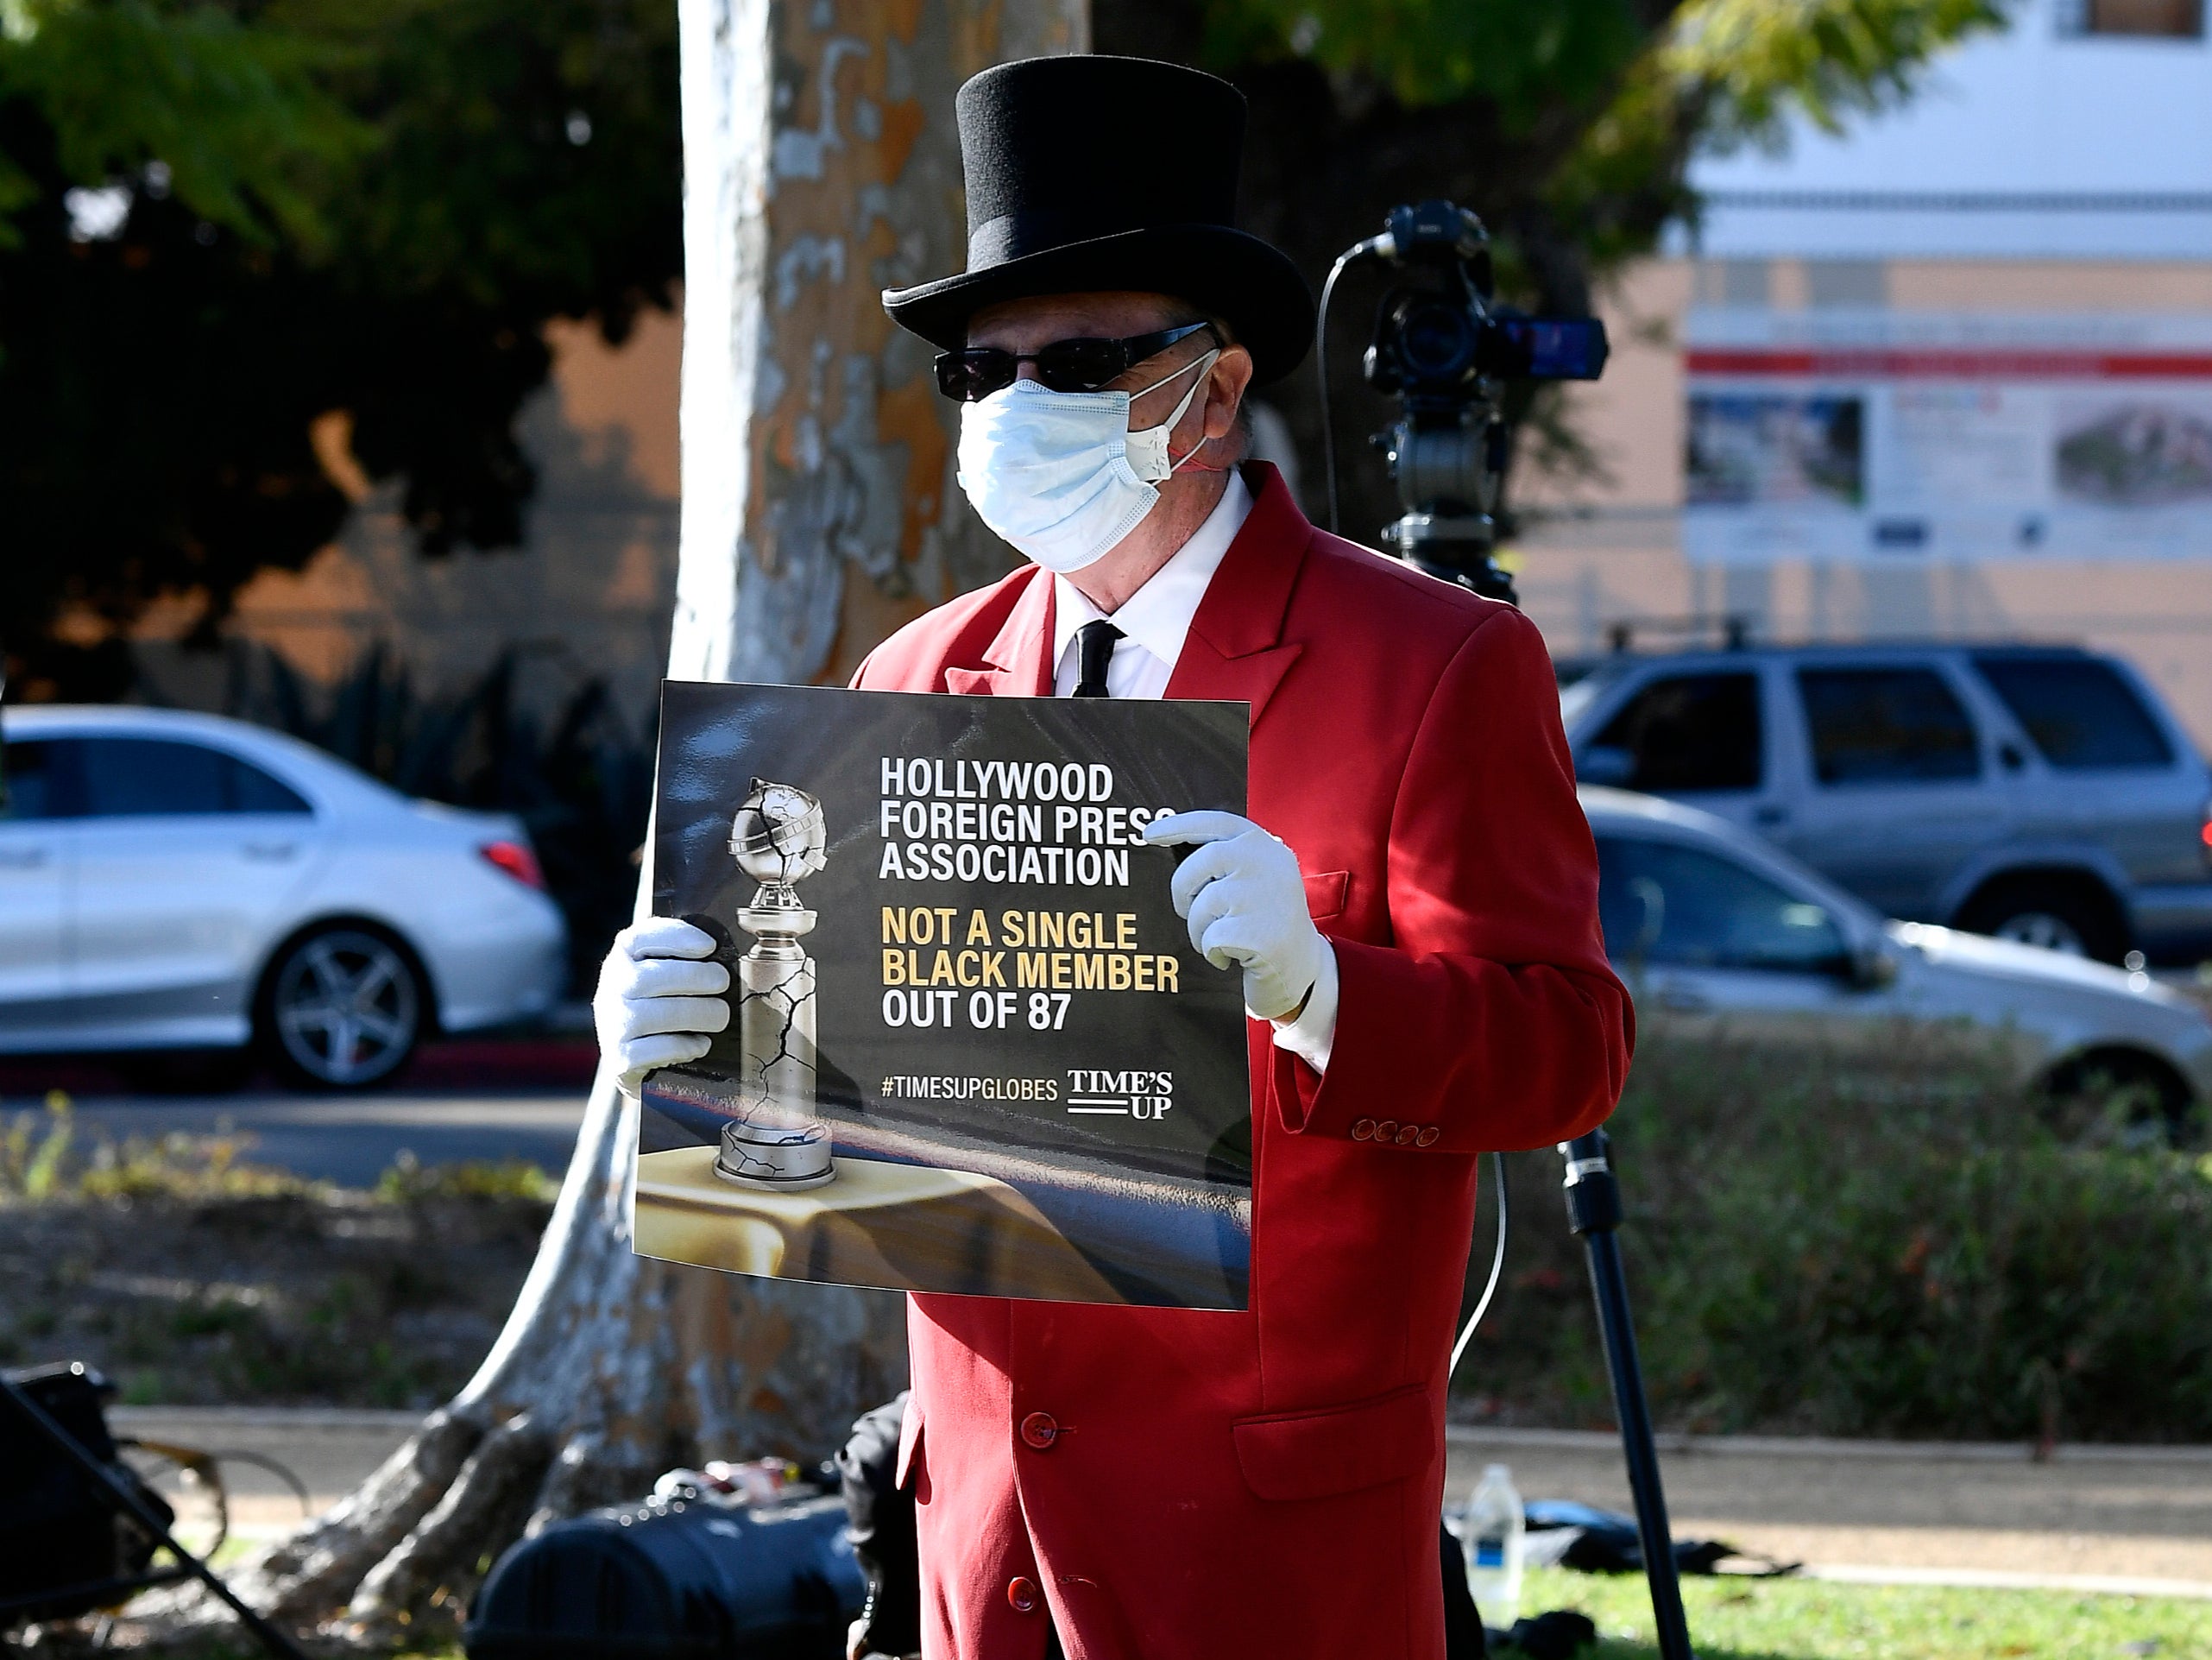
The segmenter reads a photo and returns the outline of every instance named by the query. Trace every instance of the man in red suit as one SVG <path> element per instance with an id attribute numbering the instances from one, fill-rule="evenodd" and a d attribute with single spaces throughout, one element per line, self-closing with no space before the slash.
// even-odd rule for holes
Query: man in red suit
<path id="1" fill-rule="evenodd" d="M 1031 561 L 998 584 L 940 607 L 882 644 L 854 678 L 862 688 L 1011 696 L 1189 697 L 1250 704 L 1249 817 L 1196 811 L 1155 821 L 1153 839 L 1190 847 L 1172 888 L 1197 950 L 1243 975 L 1251 1058 L 1254 1215 L 1248 1312 L 1182 1311 L 917 1294 L 909 1305 L 913 1385 L 898 1468 L 917 1500 L 927 1660 L 1219 1660 L 1438 1659 L 1444 1638 L 1437 1553 L 1446 1362 L 1472 1233 L 1479 1152 L 1546 1146 L 1594 1127 L 1616 1101 L 1630 1048 L 1630 1010 L 1598 931 L 1595 852 L 1578 804 L 1546 648 L 1522 615 L 1314 529 L 1273 468 L 1239 462 L 1245 392 L 1295 367 L 1313 331 L 1309 293 L 1282 256 L 1231 227 L 1242 99 L 1211 76 L 1138 60 L 1073 57 L 1001 66 L 963 87 L 959 109 L 969 197 L 969 271 L 885 296 L 892 318 L 939 345 L 940 388 L 964 402 L 960 481 L 980 516 Z M 632 1087 L 652 1067 L 694 1057 L 728 1018 L 706 935 L 659 918 L 618 941 L 600 992 L 602 1034 Z"/>

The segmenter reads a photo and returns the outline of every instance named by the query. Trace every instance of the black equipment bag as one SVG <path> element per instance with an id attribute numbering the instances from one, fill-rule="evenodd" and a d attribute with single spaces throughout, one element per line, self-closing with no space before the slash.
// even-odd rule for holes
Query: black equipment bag
<path id="1" fill-rule="evenodd" d="M 19 1623 L 69 1619 L 120 1601 L 139 1585 L 174 1575 L 148 1574 L 156 1542 L 24 1414 L 0 1396 L 0 1630 Z M 95 1458 L 134 1487 L 167 1525 L 174 1512 L 123 1461 L 104 1421 L 103 1406 L 115 1391 L 102 1373 L 73 1361 L 10 1373 L 6 1375 Z"/>
<path id="2" fill-rule="evenodd" d="M 832 1496 L 760 1508 L 721 1504 L 685 1487 L 669 1498 L 607 1509 L 551 1525 L 509 1549 L 495 1565 L 476 1600 L 463 1639 L 469 1660 L 843 1660 L 847 1626 L 860 1613 L 868 1588 L 846 1532 L 846 1505 Z"/>

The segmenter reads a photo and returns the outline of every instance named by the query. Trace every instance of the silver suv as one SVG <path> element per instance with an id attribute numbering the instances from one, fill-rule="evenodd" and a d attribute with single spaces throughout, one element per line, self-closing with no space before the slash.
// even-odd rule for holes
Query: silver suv
<path id="1" fill-rule="evenodd" d="M 1565 688 L 1561 705 L 1580 780 L 1679 798 L 1767 837 L 1882 912 L 2121 963 L 2134 950 L 2156 963 L 2192 963 L 2212 954 L 2212 775 L 2170 711 L 2125 661 L 2072 648 L 2007 645 L 1757 647 L 1602 661 Z"/>

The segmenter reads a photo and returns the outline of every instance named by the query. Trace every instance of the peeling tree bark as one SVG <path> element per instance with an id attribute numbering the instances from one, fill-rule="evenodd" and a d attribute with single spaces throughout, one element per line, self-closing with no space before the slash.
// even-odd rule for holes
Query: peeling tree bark
<path id="1" fill-rule="evenodd" d="M 879 290 L 961 268 L 964 221 L 951 96 L 960 79 L 995 60 L 1087 45 L 1087 0 L 679 0 L 685 165 L 686 309 L 681 416 L 684 498 L 671 677 L 804 683 L 843 673 L 896 622 L 1003 569 L 1004 552 L 969 516 L 952 482 L 952 421 L 929 381 L 928 348 L 894 330 L 879 310 Z M 630 1248 L 631 1162 L 637 1115 L 602 1068 L 552 1219 L 507 1326 L 474 1379 L 355 1493 L 234 1576 L 241 1594 L 285 1622 L 373 1644 L 457 1614 L 490 1558 L 527 1527 L 644 1492 L 660 1470 L 713 1458 L 781 1454 L 812 1461 L 838 1445 L 855 1414 L 894 1391 L 904 1370 L 902 1301 L 895 1295 L 735 1277 L 634 1257 Z M 169 1624 L 217 1623 L 221 1610 L 180 1598 Z"/>

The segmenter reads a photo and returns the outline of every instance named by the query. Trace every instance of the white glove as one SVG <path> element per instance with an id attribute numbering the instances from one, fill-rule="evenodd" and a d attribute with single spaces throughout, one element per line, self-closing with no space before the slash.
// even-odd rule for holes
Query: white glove
<path id="1" fill-rule="evenodd" d="M 727 1028 L 731 1011 L 721 994 L 729 988 L 728 969 L 710 959 L 717 945 L 707 932 L 678 918 L 653 916 L 619 933 L 604 963 L 593 1003 L 596 1032 L 602 1054 L 615 1058 L 621 1092 L 637 1098 L 646 1075 L 655 1069 L 698 1059 L 710 1048 L 710 1036 Z"/>
<path id="2" fill-rule="evenodd" d="M 1198 811 L 1154 818 L 1143 830 L 1147 843 L 1196 846 L 1182 861 L 1171 880 L 1171 895 L 1175 912 L 1187 921 L 1193 946 L 1218 969 L 1242 965 L 1246 1009 L 1255 1018 L 1281 1021 L 1302 1010 L 1333 957 L 1312 922 L 1296 856 L 1286 844 L 1247 818 L 1222 811 Z"/>

